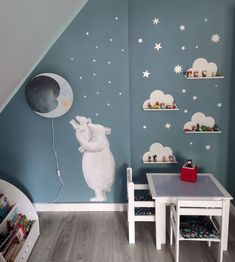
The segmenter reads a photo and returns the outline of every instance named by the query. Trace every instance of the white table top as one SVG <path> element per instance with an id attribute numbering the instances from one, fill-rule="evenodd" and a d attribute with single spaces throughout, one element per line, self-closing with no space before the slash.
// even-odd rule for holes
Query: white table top
<path id="1" fill-rule="evenodd" d="M 161 200 L 165 202 L 169 201 L 170 203 L 174 199 L 180 198 L 199 199 L 197 198 L 204 199 L 213 199 L 213 200 L 226 198 L 227 199 L 232 199 L 231 195 L 227 192 L 224 188 L 212 174 L 204 173 L 200 173 L 197 178 L 197 182 L 194 183 L 190 182 L 185 182 L 180 179 L 180 174 L 174 173 L 147 173 L 147 177 L 150 188 L 150 191 L 153 199 Z"/>

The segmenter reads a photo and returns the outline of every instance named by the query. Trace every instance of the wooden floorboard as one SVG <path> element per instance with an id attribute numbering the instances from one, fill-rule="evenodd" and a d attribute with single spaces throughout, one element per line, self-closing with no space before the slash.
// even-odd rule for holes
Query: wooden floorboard
<path id="1" fill-rule="evenodd" d="M 136 244 L 131 246 L 128 242 L 128 226 L 125 212 L 43 212 L 39 213 L 40 223 L 40 236 L 30 256 L 28 262 L 174 262 L 174 246 L 169 246 L 169 239 L 167 235 L 167 244 L 162 246 L 162 249 L 158 251 L 155 248 L 155 228 L 154 223 L 148 222 L 144 222 L 136 223 Z M 215 262 L 217 254 L 217 244 L 213 244 L 210 249 L 205 242 L 180 242 L 180 262 Z M 228 251 L 224 252 L 224 262 L 235 262 L 235 217 L 231 216 L 230 221 L 229 240 Z"/>

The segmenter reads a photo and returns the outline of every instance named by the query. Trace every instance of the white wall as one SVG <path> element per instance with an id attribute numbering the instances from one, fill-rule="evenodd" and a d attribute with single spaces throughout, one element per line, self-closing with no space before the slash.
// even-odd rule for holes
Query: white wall
<path id="1" fill-rule="evenodd" d="M 70 23 L 86 3 L 89 0 L 42 0 L 38 1 L 34 0 L 0 0 L 0 112 L 2 111 L 17 91 L 23 82 L 34 68 L 40 61 L 49 49 Z"/>

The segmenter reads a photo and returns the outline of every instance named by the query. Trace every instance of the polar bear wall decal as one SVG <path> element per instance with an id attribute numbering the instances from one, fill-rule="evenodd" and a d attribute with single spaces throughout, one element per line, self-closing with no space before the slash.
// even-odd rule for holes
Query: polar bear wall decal
<path id="1" fill-rule="evenodd" d="M 91 119 L 81 116 L 77 116 L 76 118 L 70 121 L 70 123 L 73 127 L 75 131 L 76 138 L 80 145 L 79 151 L 83 154 L 82 159 L 82 169 L 85 180 L 87 184 L 95 193 L 95 197 L 91 198 L 90 201 L 106 201 L 106 192 L 111 191 L 111 189 L 115 179 L 115 162 L 112 154 L 107 136 L 111 133 L 111 129 L 103 126 L 99 124 L 92 124 Z"/>

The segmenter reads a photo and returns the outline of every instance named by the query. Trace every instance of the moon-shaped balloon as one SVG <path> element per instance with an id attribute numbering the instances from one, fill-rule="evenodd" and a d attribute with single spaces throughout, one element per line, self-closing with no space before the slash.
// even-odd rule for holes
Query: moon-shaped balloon
<path id="1" fill-rule="evenodd" d="M 26 99 L 29 105 L 33 111 L 41 116 L 49 118 L 54 118 L 59 117 L 65 114 L 69 110 L 72 105 L 73 101 L 73 92 L 71 87 L 67 81 L 62 77 L 56 74 L 52 73 L 45 73 L 34 76 L 29 82 L 26 87 Z"/>

